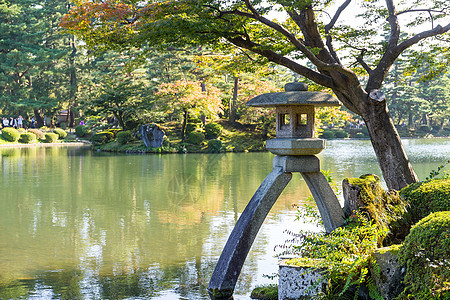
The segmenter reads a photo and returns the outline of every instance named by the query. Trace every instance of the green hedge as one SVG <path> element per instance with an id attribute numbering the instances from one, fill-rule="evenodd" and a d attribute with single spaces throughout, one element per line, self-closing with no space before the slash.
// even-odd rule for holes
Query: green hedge
<path id="1" fill-rule="evenodd" d="M 186 124 L 185 133 L 188 137 L 190 133 L 193 132 L 198 129 L 198 125 L 195 123 L 188 123 Z"/>
<path id="2" fill-rule="evenodd" d="M 108 142 L 114 139 L 114 137 L 113 133 L 107 131 L 103 131 L 98 133 L 97 133 L 90 138 L 90 141 L 94 144 L 103 144 Z"/>
<path id="3" fill-rule="evenodd" d="M 329 130 L 324 130 L 321 135 L 322 138 L 327 139 L 331 139 L 335 138 L 335 133 L 333 131 Z"/>
<path id="4" fill-rule="evenodd" d="M 105 130 L 112 133 L 114 137 L 115 138 L 116 138 L 118 133 L 122 131 L 122 129 L 118 128 L 113 128 L 111 129 Z"/>
<path id="5" fill-rule="evenodd" d="M 35 142 L 37 139 L 36 135 L 34 133 L 30 132 L 25 132 L 27 133 L 22 133 L 20 136 L 19 142 L 22 143 L 27 144 Z"/>
<path id="6" fill-rule="evenodd" d="M 44 137 L 44 132 L 38 129 L 29 129 L 26 131 L 32 133 L 36 135 L 37 139 L 40 139 Z"/>
<path id="7" fill-rule="evenodd" d="M 88 131 L 90 131 L 88 126 L 84 125 L 79 125 L 75 128 L 75 132 L 78 137 L 83 137 L 87 134 L 90 132 Z"/>
<path id="8" fill-rule="evenodd" d="M 436 179 L 412 184 L 402 189 L 400 193 L 409 205 L 410 206 L 408 214 L 411 224 L 415 223 L 419 220 L 425 217 L 431 212 L 444 211 L 450 211 L 450 179 Z"/>
<path id="9" fill-rule="evenodd" d="M 58 139 L 58 134 L 54 133 L 45 133 L 44 136 L 45 137 L 44 142 L 47 143 L 55 143 Z"/>
<path id="10" fill-rule="evenodd" d="M 205 134 L 206 138 L 211 139 L 216 139 L 221 136 L 223 129 L 223 128 L 220 124 L 214 123 L 209 123 L 205 125 Z"/>
<path id="11" fill-rule="evenodd" d="M 10 142 L 16 142 L 19 140 L 20 136 L 20 135 L 19 131 L 11 127 L 7 127 L 2 129 L 2 135 L 4 139 Z"/>
<path id="12" fill-rule="evenodd" d="M 449 281 L 450 277 L 450 211 L 442 211 L 433 213 L 424 218 L 411 228 L 410 234 L 406 238 L 399 252 L 399 259 L 402 264 L 407 266 L 407 270 L 405 278 L 406 290 L 404 291 L 401 299 L 450 299 Z"/>
<path id="13" fill-rule="evenodd" d="M 55 128 L 53 131 L 53 133 L 57 134 L 59 139 L 65 139 L 63 138 L 67 137 L 67 132 L 64 130 L 59 128 Z"/>
<path id="14" fill-rule="evenodd" d="M 205 138 L 205 136 L 202 132 L 194 131 L 189 134 L 189 138 L 188 138 L 190 143 L 196 145 L 201 145 Z"/>
<path id="15" fill-rule="evenodd" d="M 121 131 L 117 133 L 117 142 L 122 145 L 126 144 L 127 143 L 132 140 L 133 137 L 131 131 Z"/>
<path id="16" fill-rule="evenodd" d="M 222 141 L 217 139 L 212 139 L 207 142 L 207 152 L 214 153 L 218 153 L 222 151 L 223 149 Z"/>

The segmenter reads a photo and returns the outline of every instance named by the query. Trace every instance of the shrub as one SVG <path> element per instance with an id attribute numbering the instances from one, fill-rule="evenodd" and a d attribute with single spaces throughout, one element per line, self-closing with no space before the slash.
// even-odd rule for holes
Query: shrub
<path id="1" fill-rule="evenodd" d="M 36 135 L 37 139 L 40 139 L 44 137 L 44 133 L 41 130 L 37 129 L 29 129 L 26 131 L 32 133 Z"/>
<path id="2" fill-rule="evenodd" d="M 327 139 L 331 139 L 335 138 L 335 133 L 333 131 L 329 130 L 324 130 L 321 135 L 322 138 Z"/>
<path id="3" fill-rule="evenodd" d="M 114 136 L 113 133 L 107 131 L 103 131 L 93 135 L 90 139 L 90 141 L 94 144 L 103 144 L 113 140 Z"/>
<path id="4" fill-rule="evenodd" d="M 450 211 L 450 179 L 444 179 L 436 179 L 412 184 L 402 189 L 400 193 L 410 207 L 408 213 L 408 218 L 412 224 L 425 217 L 431 212 L 444 211 Z"/>
<path id="5" fill-rule="evenodd" d="M 212 139 L 207 142 L 207 151 L 211 153 L 217 153 L 221 152 L 223 148 L 222 141 L 217 139 Z"/>
<path id="6" fill-rule="evenodd" d="M 399 259 L 402 264 L 406 264 L 407 268 L 405 279 L 406 288 L 402 295 L 406 299 L 429 299 L 436 297 L 435 299 L 449 299 L 450 293 L 448 289 L 448 281 L 450 277 L 450 211 L 434 212 L 423 219 L 413 226 L 410 233 L 406 238 L 399 252 Z"/>
<path id="7" fill-rule="evenodd" d="M 22 133 L 20 136 L 19 142 L 21 143 L 28 144 L 33 142 L 37 140 L 37 138 L 35 134 L 31 132 L 24 132 L 26 133 Z"/>
<path id="8" fill-rule="evenodd" d="M 117 142 L 122 145 L 126 144 L 127 143 L 132 139 L 132 135 L 131 131 L 121 131 L 117 133 Z"/>
<path id="9" fill-rule="evenodd" d="M 355 137 L 358 138 L 363 138 L 366 136 L 361 132 L 357 132 L 359 133 L 356 133 Z"/>
<path id="10" fill-rule="evenodd" d="M 79 125 L 75 128 L 75 132 L 78 137 L 83 137 L 87 134 L 89 133 L 89 129 L 88 126 L 84 125 Z"/>
<path id="11" fill-rule="evenodd" d="M 350 135 L 345 131 L 340 130 L 335 132 L 335 137 L 338 138 L 346 138 Z"/>
<path id="12" fill-rule="evenodd" d="M 67 129 L 67 123 L 65 122 L 61 122 L 59 125 L 60 128 L 64 130 Z"/>
<path id="13" fill-rule="evenodd" d="M 423 132 L 424 133 L 428 133 L 432 130 L 431 129 L 429 126 L 425 125 L 421 125 L 418 130 L 419 131 Z"/>
<path id="14" fill-rule="evenodd" d="M 118 133 L 122 131 L 122 129 L 116 128 L 112 128 L 107 130 L 105 130 L 112 133 L 114 138 L 116 138 Z"/>
<path id="15" fill-rule="evenodd" d="M 16 142 L 18 141 L 20 137 L 20 132 L 15 129 L 11 127 L 7 127 L 7 128 L 2 129 L 2 135 L 5 140 L 12 142 Z"/>
<path id="16" fill-rule="evenodd" d="M 196 123 L 188 123 L 186 124 L 185 133 L 188 137 L 189 135 L 189 134 L 197 129 L 198 127 Z"/>
<path id="17" fill-rule="evenodd" d="M 44 142 L 47 143 L 53 143 L 57 141 L 59 136 L 57 135 L 59 134 L 53 133 L 49 132 L 51 133 L 45 133 L 44 136 L 45 137 Z"/>
<path id="18" fill-rule="evenodd" d="M 59 139 L 65 139 L 63 138 L 67 137 L 67 132 L 64 130 L 59 128 L 55 128 L 53 131 L 53 133 L 57 134 Z"/>
<path id="19" fill-rule="evenodd" d="M 189 141 L 190 143 L 195 145 L 199 145 L 204 141 L 205 137 L 205 136 L 202 132 L 194 131 L 189 134 Z"/>
<path id="20" fill-rule="evenodd" d="M 220 124 L 214 123 L 209 123 L 205 125 L 205 134 L 206 138 L 211 139 L 217 139 L 222 134 L 223 128 Z"/>

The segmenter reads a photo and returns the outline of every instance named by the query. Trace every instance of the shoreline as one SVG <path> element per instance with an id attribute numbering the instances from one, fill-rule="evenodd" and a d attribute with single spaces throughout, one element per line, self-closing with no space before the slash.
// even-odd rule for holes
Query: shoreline
<path id="1" fill-rule="evenodd" d="M 19 143 L 15 144 L 0 144 L 0 148 L 21 148 L 36 147 L 40 147 L 59 146 L 91 146 L 91 144 L 86 142 L 69 142 L 65 143 L 42 143 L 22 144 Z"/>

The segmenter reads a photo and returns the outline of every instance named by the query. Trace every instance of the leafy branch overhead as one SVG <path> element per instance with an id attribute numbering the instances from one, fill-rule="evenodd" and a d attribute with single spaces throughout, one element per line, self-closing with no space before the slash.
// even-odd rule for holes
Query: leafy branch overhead
<path id="1" fill-rule="evenodd" d="M 395 61 L 407 50 L 413 50 L 417 53 L 433 53 L 436 58 L 432 63 L 431 70 L 443 70 L 435 65 L 447 65 L 449 60 L 449 41 L 450 21 L 448 1 L 434 0 L 429 1 L 323 0 L 236 0 L 230 1 L 208 0 L 157 1 L 115 0 L 77 0 L 76 4 L 64 18 L 61 25 L 84 40 L 91 49 L 98 51 L 110 49 L 165 49 L 169 46 L 201 45 L 216 49 L 237 48 L 249 58 L 261 57 L 265 62 L 269 61 L 283 66 L 332 91 L 349 110 L 361 116 L 365 122 L 386 183 L 391 188 L 398 189 L 418 180 L 403 149 L 401 142 L 387 110 L 387 100 L 381 91 L 384 80 Z M 428 56 L 423 54 L 411 60 L 416 61 Z"/>

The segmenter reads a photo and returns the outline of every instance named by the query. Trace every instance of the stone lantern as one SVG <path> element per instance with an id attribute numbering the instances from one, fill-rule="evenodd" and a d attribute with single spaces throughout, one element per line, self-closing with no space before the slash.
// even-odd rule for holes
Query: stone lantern
<path id="1" fill-rule="evenodd" d="M 340 102 L 331 95 L 320 92 L 307 92 L 307 84 L 297 83 L 289 83 L 285 87 L 286 92 L 272 93 L 260 95 L 250 100 L 246 105 L 257 107 L 276 107 L 276 138 L 266 141 L 266 148 L 276 155 L 273 161 L 273 170 L 265 179 L 255 193 L 240 217 L 231 233 L 219 259 L 208 286 L 208 291 L 212 299 L 230 299 L 245 259 L 259 230 L 269 211 L 291 179 L 293 171 L 301 173 L 313 196 L 321 216 L 326 231 L 329 232 L 344 224 L 344 213 L 335 194 L 324 175 L 320 172 L 320 159 L 314 155 L 321 152 L 325 147 L 325 141 L 315 137 L 314 130 L 315 117 L 314 113 L 315 107 L 326 106 L 341 106 Z"/>
<path id="2" fill-rule="evenodd" d="M 266 149 L 277 155 L 314 155 L 320 153 L 325 147 L 325 141 L 321 139 L 315 138 L 315 107 L 332 106 L 341 106 L 340 101 L 327 93 L 319 92 L 307 92 L 308 88 L 306 84 L 298 83 L 288 83 L 285 87 L 286 92 L 271 93 L 259 95 L 251 100 L 245 105 L 255 107 L 276 107 L 276 139 L 266 141 Z"/>

